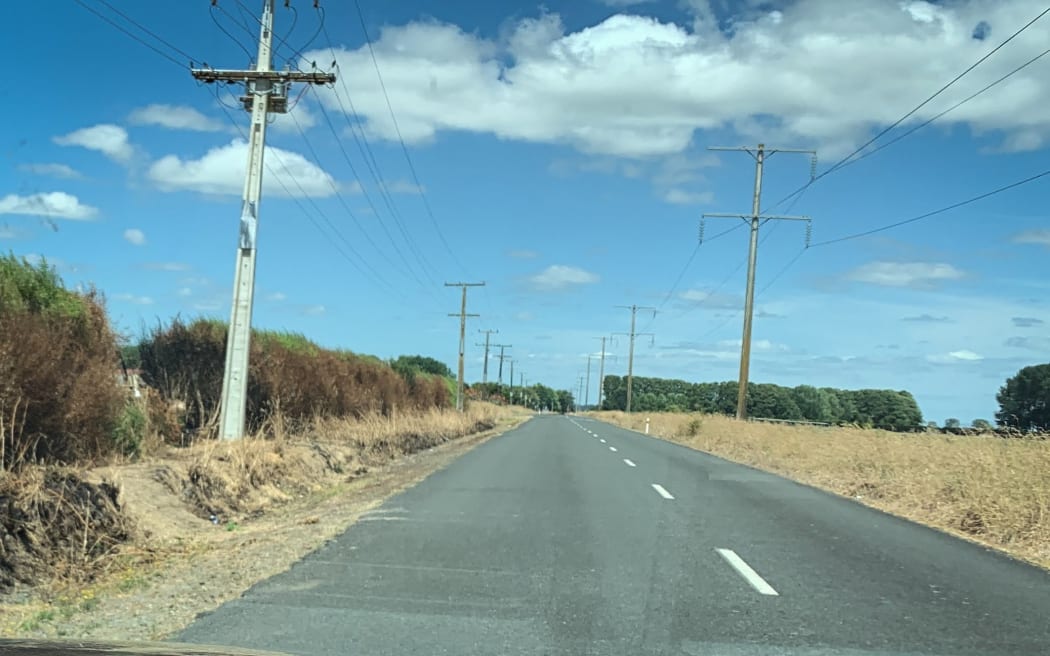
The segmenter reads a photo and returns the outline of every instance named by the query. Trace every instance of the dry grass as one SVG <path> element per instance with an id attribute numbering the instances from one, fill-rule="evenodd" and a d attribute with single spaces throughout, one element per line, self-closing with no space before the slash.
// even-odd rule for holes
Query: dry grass
<path id="1" fill-rule="evenodd" d="M 650 434 L 810 484 L 907 518 L 977 540 L 1050 569 L 1050 441 L 923 434 L 906 434 L 849 428 L 826 428 L 741 422 L 723 416 L 660 413 L 627 415 L 621 412 L 592 413 L 593 417 L 635 430 L 643 430 L 647 416 L 651 419 Z"/>

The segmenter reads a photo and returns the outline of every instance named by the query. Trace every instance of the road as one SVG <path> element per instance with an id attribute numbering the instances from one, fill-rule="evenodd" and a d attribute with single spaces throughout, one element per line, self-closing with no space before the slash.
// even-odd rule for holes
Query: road
<path id="1" fill-rule="evenodd" d="M 581 417 L 541 416 L 482 445 L 412 489 L 403 492 L 287 572 L 257 585 L 242 597 L 199 619 L 176 638 L 190 642 L 233 645 L 301 654 L 446 654 L 450 655 L 577 654 L 847 655 L 1050 654 L 1050 575 L 980 547 L 780 478 L 675 445 Z"/>

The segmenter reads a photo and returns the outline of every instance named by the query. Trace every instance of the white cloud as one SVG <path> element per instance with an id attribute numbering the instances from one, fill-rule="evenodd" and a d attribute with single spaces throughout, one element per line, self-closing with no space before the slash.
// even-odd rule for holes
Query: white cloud
<path id="1" fill-rule="evenodd" d="M 129 141 L 127 132 L 120 126 L 109 124 L 101 124 L 77 130 L 66 135 L 56 137 L 52 140 L 57 144 L 65 146 L 78 146 L 100 152 L 114 160 L 120 163 L 127 163 L 132 158 L 134 151 Z"/>
<path id="2" fill-rule="evenodd" d="M 666 203 L 681 205 L 691 205 L 708 204 L 712 202 L 714 198 L 714 193 L 709 191 L 701 192 L 688 191 L 677 188 L 671 188 L 663 193 L 662 198 Z"/>
<path id="3" fill-rule="evenodd" d="M 188 264 L 177 262 L 150 262 L 142 265 L 142 268 L 149 270 L 157 271 L 176 272 L 187 271 L 191 268 Z"/>
<path id="4" fill-rule="evenodd" d="M 287 298 L 286 294 L 279 292 L 274 292 L 267 295 L 266 298 L 267 301 L 278 302 L 286 300 Z"/>
<path id="5" fill-rule="evenodd" d="M 206 116 L 192 107 L 166 104 L 151 104 L 132 111 L 128 119 L 132 124 L 141 125 L 152 125 L 177 130 L 186 130 L 208 132 L 216 132 L 224 129 L 222 125 L 216 120 Z"/>
<path id="6" fill-rule="evenodd" d="M 989 50 L 989 43 L 972 38 L 975 26 L 985 20 L 996 34 L 1015 30 L 1043 8 L 1035 1 L 960 0 L 952 3 L 846 2 L 839 0 L 803 0 L 749 8 L 734 17 L 733 30 L 720 30 L 706 2 L 692 1 L 693 20 L 670 24 L 648 16 L 616 14 L 597 24 L 569 32 L 556 13 L 516 21 L 499 40 L 486 39 L 455 26 L 430 20 L 383 28 L 374 46 L 404 139 L 414 143 L 430 141 L 439 131 L 471 131 L 522 141 L 570 144 L 586 152 L 633 156 L 680 153 L 692 143 L 695 130 L 732 129 L 740 136 L 818 145 L 830 158 L 865 139 L 873 128 L 895 120 L 905 106 L 887 100 L 927 97 L 932 80 L 948 80 Z M 1035 66 L 936 121 L 938 126 L 965 125 L 977 133 L 998 132 L 1016 148 L 1032 148 L 1050 138 L 1050 89 Z M 354 104 L 367 132 L 394 141 L 397 137 L 365 46 L 335 51 L 342 79 L 354 92 Z M 1006 48 L 905 122 L 906 127 L 931 117 L 1031 58 L 1031 47 Z M 1034 44 L 1050 39 L 1050 22 L 1040 21 L 1027 30 L 1020 42 Z M 328 49 L 304 53 L 303 61 L 331 61 Z M 340 111 L 332 89 L 318 92 L 328 108 Z"/>
<path id="7" fill-rule="evenodd" d="M 148 296 L 139 296 L 127 293 L 120 293 L 113 297 L 115 300 L 138 305 L 152 305 L 154 302 L 152 298 Z"/>
<path id="8" fill-rule="evenodd" d="M 61 179 L 80 179 L 83 177 L 81 173 L 67 165 L 59 163 L 30 163 L 18 165 L 18 170 L 38 175 L 53 177 Z"/>
<path id="9" fill-rule="evenodd" d="M 775 343 L 767 339 L 752 339 L 751 344 L 752 351 L 786 351 L 790 350 L 788 346 L 783 344 Z M 723 340 L 718 343 L 719 347 L 730 348 L 734 348 L 739 349 L 742 344 L 742 339 L 734 339 L 732 340 Z"/>
<path id="10" fill-rule="evenodd" d="M 125 240 L 134 245 L 139 246 L 146 244 L 146 238 L 144 232 L 141 230 L 132 228 L 124 230 L 123 236 Z"/>
<path id="11" fill-rule="evenodd" d="M 699 289 L 690 289 L 682 291 L 678 294 L 678 298 L 687 302 L 688 306 L 702 305 L 711 309 L 720 309 L 741 310 L 745 299 L 736 295 L 715 293 L 707 290 Z"/>
<path id="12" fill-rule="evenodd" d="M 88 220 L 97 215 L 98 211 L 95 207 L 82 204 L 76 196 L 63 192 L 47 192 L 24 196 L 10 194 L 0 199 L 0 214 L 9 214 L 42 216 L 74 220 Z"/>
<path id="13" fill-rule="evenodd" d="M 247 163 L 247 143 L 238 138 L 227 145 L 211 149 L 198 160 L 183 160 L 175 155 L 168 155 L 153 163 L 147 175 L 159 189 L 166 191 L 194 191 L 207 194 L 240 196 L 243 192 L 244 179 Z M 297 153 L 273 147 L 267 147 L 264 156 L 266 167 L 263 176 L 263 196 L 307 195 L 313 197 L 325 197 L 333 195 L 335 182 L 332 176 Z M 357 190 L 356 186 L 347 190 L 353 192 Z M 280 185 L 282 181 L 287 190 Z"/>
<path id="14" fill-rule="evenodd" d="M 1045 245 L 1050 247 L 1050 229 L 1033 229 L 1022 232 L 1013 238 L 1014 243 Z"/>
<path id="15" fill-rule="evenodd" d="M 861 266 L 848 273 L 847 276 L 850 280 L 883 286 L 900 287 L 927 288 L 940 281 L 957 280 L 965 276 L 964 272 L 947 263 L 903 262 L 874 261 Z"/>
<path id="16" fill-rule="evenodd" d="M 619 8 L 626 7 L 653 2 L 655 0 L 597 0 L 602 4 L 610 7 Z"/>
<path id="17" fill-rule="evenodd" d="M 932 362 L 941 363 L 964 362 L 974 362 L 984 360 L 983 356 L 970 350 L 963 349 L 942 354 L 927 356 L 927 359 Z"/>
<path id="18" fill-rule="evenodd" d="M 302 315 L 313 316 L 318 316 L 322 315 L 326 313 L 326 306 L 318 304 L 316 305 L 311 305 L 303 307 L 301 311 Z"/>
<path id="19" fill-rule="evenodd" d="M 551 265 L 541 272 L 534 275 L 528 279 L 533 287 L 543 290 L 558 290 L 577 285 L 592 284 L 601 280 L 597 274 L 575 267 L 563 265 Z"/>
<path id="20" fill-rule="evenodd" d="M 193 308 L 198 311 L 208 312 L 220 310 L 222 308 L 222 304 L 217 301 L 202 301 L 194 304 Z"/>

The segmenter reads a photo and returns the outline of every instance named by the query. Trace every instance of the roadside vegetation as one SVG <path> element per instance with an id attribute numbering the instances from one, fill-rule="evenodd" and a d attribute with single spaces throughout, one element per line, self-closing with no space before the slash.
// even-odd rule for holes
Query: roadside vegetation
<path id="1" fill-rule="evenodd" d="M 365 473 L 403 456 L 494 427 L 510 411 L 484 402 L 471 403 L 462 415 L 451 408 L 454 389 L 447 366 L 426 356 L 403 356 L 390 361 L 321 346 L 294 332 L 254 331 L 248 385 L 248 438 L 233 445 L 216 442 L 227 325 L 210 319 L 175 320 L 156 326 L 135 343 L 116 335 L 109 323 L 101 293 L 69 290 L 49 263 L 0 255 L 0 591 L 50 582 L 83 583 L 125 561 L 128 547 L 140 555 L 155 553 L 157 532 L 150 514 L 171 515 L 174 507 L 164 499 L 188 509 L 205 527 L 219 521 L 234 528 L 270 507 Z M 141 514 L 128 511 L 129 500 Z"/>
<path id="2" fill-rule="evenodd" d="M 852 427 L 793 426 L 739 421 L 720 415 L 693 413 L 631 413 L 610 411 L 590 413 L 592 417 L 641 432 L 649 420 L 649 434 L 734 461 L 767 470 L 856 500 L 918 522 L 985 543 L 1050 569 L 1050 440 L 1027 437 L 1014 438 L 944 435 L 938 433 L 910 434 Z"/>

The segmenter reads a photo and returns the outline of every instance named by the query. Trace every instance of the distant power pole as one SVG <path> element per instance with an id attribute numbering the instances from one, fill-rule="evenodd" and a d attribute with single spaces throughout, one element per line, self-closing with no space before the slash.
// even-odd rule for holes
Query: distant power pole
<path id="1" fill-rule="evenodd" d="M 778 152 L 811 154 L 815 166 L 816 152 L 812 150 L 796 149 L 768 149 L 762 144 L 758 144 L 757 149 L 753 150 L 747 147 L 713 147 L 708 150 L 731 151 L 743 151 L 749 153 L 756 160 L 756 167 L 752 210 L 750 214 L 705 213 L 703 217 L 743 219 L 750 224 L 750 237 L 743 331 L 738 386 L 737 419 L 743 420 L 747 418 L 746 402 L 748 385 L 754 297 L 754 290 L 759 228 L 761 224 L 771 220 L 790 220 L 807 222 L 806 242 L 807 248 L 810 240 L 810 219 L 804 216 L 762 215 L 760 205 L 764 160 Z"/>
<path id="2" fill-rule="evenodd" d="M 481 315 L 477 314 L 467 314 L 466 307 L 467 291 L 468 287 L 480 287 L 485 285 L 485 282 L 475 283 L 462 283 L 464 282 L 450 283 L 446 282 L 445 287 L 461 287 L 462 291 L 461 308 L 460 313 L 448 313 L 451 317 L 460 316 L 460 328 L 459 349 L 456 404 L 457 410 L 461 412 L 464 410 L 464 366 L 465 344 L 465 329 L 467 317 L 477 317 Z"/>
<path id="3" fill-rule="evenodd" d="M 578 375 L 577 386 L 578 394 L 574 400 L 574 411 L 579 409 L 579 405 L 580 400 L 583 395 L 584 375 Z"/>
<path id="4" fill-rule="evenodd" d="M 504 360 L 509 358 L 505 354 L 505 349 L 513 347 L 509 344 L 493 344 L 492 347 L 501 349 L 498 358 L 500 362 L 498 370 L 498 381 L 501 386 L 502 384 L 502 374 L 503 364 Z"/>
<path id="5" fill-rule="evenodd" d="M 636 337 L 640 335 L 653 337 L 653 333 L 635 333 L 636 321 L 636 314 L 639 309 L 646 310 L 651 310 L 655 316 L 657 311 L 656 308 L 633 305 L 629 306 L 617 306 L 615 307 L 631 310 L 631 327 L 629 333 L 613 333 L 629 336 L 629 352 L 628 369 L 625 412 L 630 413 L 632 405 L 633 375 L 633 357 Z"/>
<path id="6" fill-rule="evenodd" d="M 224 82 L 245 84 L 245 95 L 240 98 L 246 110 L 251 112 L 247 169 L 243 194 L 230 324 L 228 329 L 220 408 L 220 439 L 233 440 L 244 437 L 249 359 L 256 261 L 256 236 L 260 202 L 267 113 L 286 113 L 288 108 L 288 92 L 292 82 L 305 82 L 317 84 L 332 84 L 336 79 L 334 74 L 315 72 L 272 71 L 272 43 L 275 0 L 264 0 L 255 70 L 191 69 L 191 76 L 206 83 Z"/>
<path id="7" fill-rule="evenodd" d="M 589 392 L 590 382 L 591 362 L 593 355 L 587 353 L 586 383 L 584 395 L 584 408 L 589 407 Z"/>
<path id="8" fill-rule="evenodd" d="M 480 330 L 477 332 L 485 334 L 483 371 L 483 383 L 487 383 L 487 376 L 489 356 L 490 346 L 490 338 L 491 334 L 498 333 L 498 329 L 492 329 L 488 330 Z M 483 346 L 480 344 L 476 344 L 476 346 Z"/>
<path id="9" fill-rule="evenodd" d="M 605 348 L 607 337 L 594 338 L 601 340 L 601 349 L 599 373 L 597 406 L 600 411 L 602 405 L 603 392 L 604 372 Z"/>

